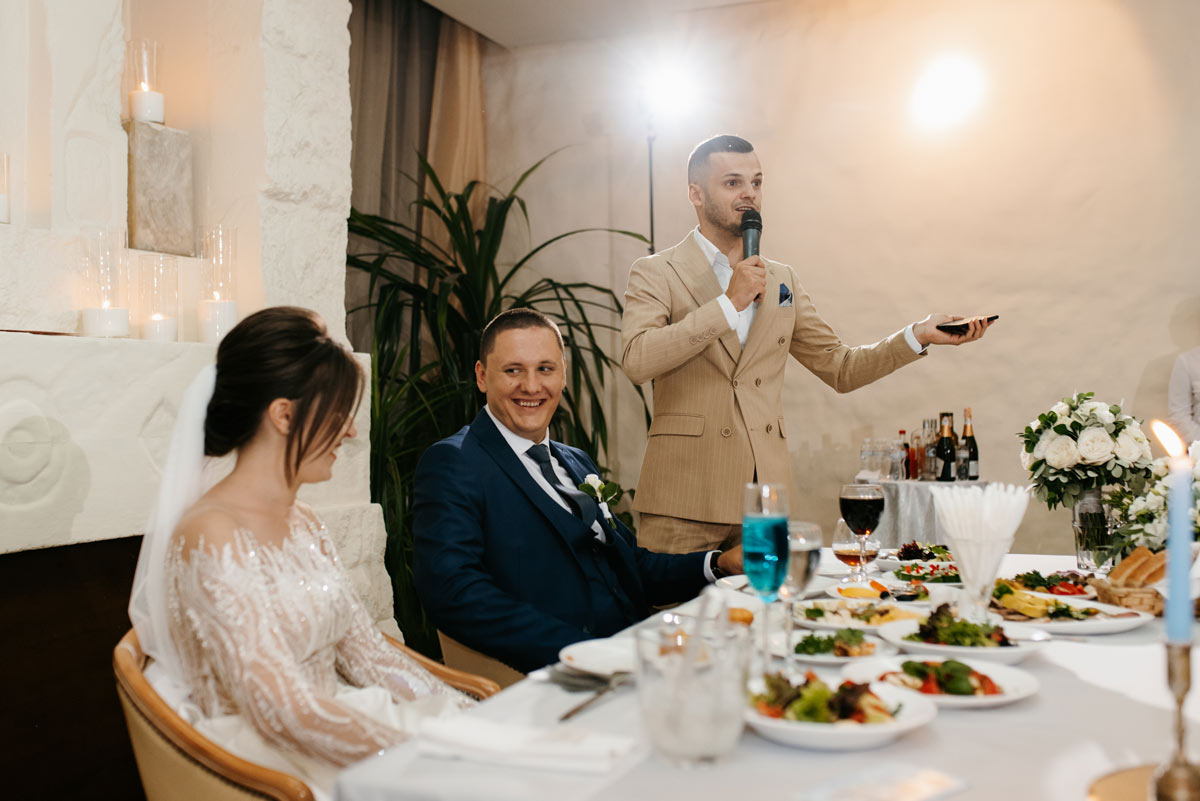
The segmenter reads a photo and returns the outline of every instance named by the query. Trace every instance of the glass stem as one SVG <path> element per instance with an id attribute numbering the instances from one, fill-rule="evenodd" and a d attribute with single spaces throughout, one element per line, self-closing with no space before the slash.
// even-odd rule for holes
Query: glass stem
<path id="1" fill-rule="evenodd" d="M 794 622 L 794 607 L 795 603 L 793 595 L 789 595 L 789 597 L 784 605 L 786 617 L 785 624 L 785 643 L 784 647 L 785 659 L 785 667 L 786 675 L 790 681 L 795 674 L 795 653 L 793 644 Z"/>
<path id="2" fill-rule="evenodd" d="M 770 671 L 769 634 L 770 613 L 772 605 L 771 601 L 766 601 L 764 608 L 762 626 L 762 645 L 763 675 L 766 676 Z"/>
<path id="3" fill-rule="evenodd" d="M 857 569 L 860 582 L 865 584 L 867 580 L 865 567 L 866 563 L 865 555 L 866 553 L 866 542 L 869 535 L 859 536 L 860 556 L 860 561 Z"/>

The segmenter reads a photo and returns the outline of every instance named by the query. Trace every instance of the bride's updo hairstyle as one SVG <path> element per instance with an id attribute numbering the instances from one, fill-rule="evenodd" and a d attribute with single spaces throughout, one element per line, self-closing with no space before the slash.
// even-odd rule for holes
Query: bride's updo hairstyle
<path id="1" fill-rule="evenodd" d="M 361 396 L 362 378 L 360 368 L 347 349 L 329 337 L 320 317 L 307 309 L 283 306 L 264 309 L 243 319 L 220 342 L 217 352 L 215 388 L 207 409 L 205 424 L 205 455 L 222 457 L 249 441 L 258 430 L 269 404 L 279 397 L 294 402 L 293 427 L 288 431 L 285 470 L 286 479 L 290 483 L 307 455 L 329 446 L 354 414 Z"/>

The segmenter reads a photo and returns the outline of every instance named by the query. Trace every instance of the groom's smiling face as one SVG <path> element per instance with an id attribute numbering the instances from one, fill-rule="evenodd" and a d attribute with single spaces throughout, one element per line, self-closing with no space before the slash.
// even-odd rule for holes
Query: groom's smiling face
<path id="1" fill-rule="evenodd" d="M 511 431 L 534 442 L 540 442 L 544 437 L 559 402 L 565 382 L 565 362 L 558 338 L 550 329 L 538 326 L 505 330 L 497 334 L 492 348 L 483 361 L 476 363 L 477 386 L 486 396 L 489 409 Z"/>

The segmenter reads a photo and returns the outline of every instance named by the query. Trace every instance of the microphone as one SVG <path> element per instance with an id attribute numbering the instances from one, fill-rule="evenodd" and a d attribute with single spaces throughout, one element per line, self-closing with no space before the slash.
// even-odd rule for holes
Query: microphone
<path id="1" fill-rule="evenodd" d="M 743 259 L 759 254 L 759 244 L 762 228 L 762 219 L 760 213 L 751 208 L 743 213 L 740 226 L 743 242 Z"/>

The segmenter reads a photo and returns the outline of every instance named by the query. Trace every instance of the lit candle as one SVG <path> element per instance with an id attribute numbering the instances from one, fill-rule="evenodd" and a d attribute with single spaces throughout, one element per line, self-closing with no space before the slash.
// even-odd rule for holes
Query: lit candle
<path id="1" fill-rule="evenodd" d="M 175 318 L 166 316 L 160 313 L 154 313 L 142 324 L 142 338 L 149 341 L 172 342 L 177 341 L 177 322 Z"/>
<path id="2" fill-rule="evenodd" d="M 1165 615 L 1167 640 L 1174 643 L 1190 643 L 1193 614 L 1193 603 L 1190 590 L 1190 575 L 1193 534 L 1193 525 L 1190 514 L 1193 501 L 1192 484 L 1192 461 L 1187 457 L 1183 442 L 1171 428 L 1161 421 L 1156 420 L 1150 425 L 1169 456 L 1167 564 L 1168 594 Z"/>
<path id="3" fill-rule="evenodd" d="M 129 314 L 128 309 L 121 307 L 110 307 L 109 302 L 105 300 L 101 307 L 84 308 L 82 312 L 83 332 L 85 336 L 104 337 L 126 337 L 129 332 Z"/>
<path id="4" fill-rule="evenodd" d="M 146 82 L 142 82 L 140 90 L 131 91 L 129 95 L 130 114 L 132 119 L 136 121 L 158 123 L 164 123 L 164 99 L 162 93 L 151 90 Z"/>
<path id="5" fill-rule="evenodd" d="M 216 344 L 237 322 L 236 302 L 229 300 L 220 300 L 220 293 L 213 291 L 213 300 L 202 300 L 199 305 L 198 314 L 201 336 L 201 341 Z"/>

